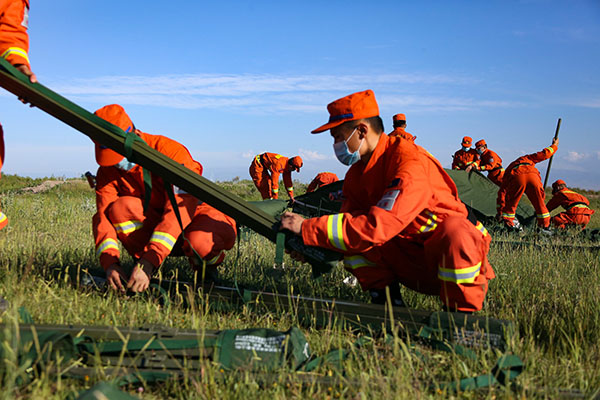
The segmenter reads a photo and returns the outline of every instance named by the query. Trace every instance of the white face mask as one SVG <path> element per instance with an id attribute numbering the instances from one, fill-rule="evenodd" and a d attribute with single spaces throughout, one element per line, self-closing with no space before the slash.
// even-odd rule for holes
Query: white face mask
<path id="1" fill-rule="evenodd" d="M 470 147 L 464 147 L 463 145 L 462 149 L 463 151 L 468 152 L 470 149 Z"/>
<path id="2" fill-rule="evenodd" d="M 476 148 L 477 153 L 480 155 L 482 155 L 483 154 L 485 149 L 482 147 L 478 148 Z"/>
<path id="3" fill-rule="evenodd" d="M 350 136 L 344 141 L 338 142 L 333 144 L 335 154 L 339 161 L 345 165 L 349 166 L 355 163 L 360 160 L 360 155 L 359 151 L 364 141 L 364 137 L 362 140 L 358 148 L 355 152 L 350 152 L 347 143 L 354 134 L 358 128 L 355 128 Z"/>
<path id="4" fill-rule="evenodd" d="M 127 158 L 123 158 L 120 162 L 114 165 L 117 168 L 124 171 L 128 171 L 132 169 L 136 164 L 127 160 Z"/>

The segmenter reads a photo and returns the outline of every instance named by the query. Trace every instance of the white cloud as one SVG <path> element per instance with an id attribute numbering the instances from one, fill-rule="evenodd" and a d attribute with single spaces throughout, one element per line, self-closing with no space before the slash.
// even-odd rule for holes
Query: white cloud
<path id="1" fill-rule="evenodd" d="M 303 159 L 304 160 L 314 161 L 315 160 L 327 160 L 332 158 L 331 156 L 320 153 L 316 151 L 304 149 L 300 148 L 302 149 L 299 149 L 299 154 Z"/>
<path id="2" fill-rule="evenodd" d="M 584 153 L 582 153 L 574 151 L 569 151 L 566 156 L 564 156 L 565 159 L 569 161 L 574 162 L 580 161 L 586 158 L 588 156 Z"/>
<path id="3" fill-rule="evenodd" d="M 478 78 L 456 75 L 414 73 L 410 74 L 321 75 L 229 74 L 225 75 L 213 74 L 148 76 L 107 76 L 88 79 L 75 79 L 68 83 L 60 82 L 49 82 L 49 86 L 77 102 L 91 102 L 99 104 L 114 103 L 184 109 L 234 110 L 250 113 L 287 113 L 294 112 L 311 113 L 323 111 L 323 99 L 334 99 L 350 92 L 372 88 L 376 92 L 381 104 L 416 108 L 423 107 L 438 110 L 460 110 L 487 107 L 510 107 L 518 104 L 502 100 L 455 97 L 451 95 L 440 95 L 436 93 L 457 92 L 456 87 L 472 87 L 482 82 Z M 399 95 L 399 87 L 403 88 Z"/>

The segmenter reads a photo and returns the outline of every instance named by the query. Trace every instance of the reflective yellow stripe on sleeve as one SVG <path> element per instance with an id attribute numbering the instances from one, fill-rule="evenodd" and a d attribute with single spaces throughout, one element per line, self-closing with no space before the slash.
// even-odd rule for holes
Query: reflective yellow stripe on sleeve
<path id="1" fill-rule="evenodd" d="M 440 267 L 438 271 L 438 278 L 443 281 L 451 282 L 459 284 L 462 283 L 473 283 L 475 279 L 480 273 L 481 262 L 476 265 L 471 267 L 456 269 L 452 269 L 444 268 Z"/>
<path id="2" fill-rule="evenodd" d="M 165 232 L 154 231 L 150 239 L 150 242 L 153 242 L 158 243 L 162 245 L 168 249 L 170 251 L 172 250 L 176 242 L 176 239 L 171 235 Z"/>
<path id="3" fill-rule="evenodd" d="M 554 149 L 551 147 L 546 147 L 545 150 L 547 150 L 551 153 L 549 154 L 553 154 L 554 153 Z"/>
<path id="4" fill-rule="evenodd" d="M 114 239 L 110 238 L 107 238 L 98 245 L 96 251 L 96 256 L 98 257 L 105 251 L 109 249 L 114 249 L 118 251 L 119 251 L 118 243 Z"/>
<path id="5" fill-rule="evenodd" d="M 328 216 L 327 223 L 327 230 L 328 236 L 330 243 L 336 248 L 344 251 L 348 250 L 344 242 L 343 233 L 343 220 L 344 216 L 343 212 L 338 214 L 333 214 Z"/>
<path id="6" fill-rule="evenodd" d="M 478 221 L 477 225 L 475 227 L 481 232 L 484 237 L 488 235 L 488 231 L 487 230 L 483 225 L 482 223 Z"/>
<path id="7" fill-rule="evenodd" d="M 7 58 L 12 55 L 17 55 L 25 59 L 29 64 L 29 60 L 27 52 L 24 49 L 16 47 L 9 47 L 8 49 L 4 51 L 1 55 L 1 57 L 6 58 Z"/>
<path id="8" fill-rule="evenodd" d="M 437 221 L 437 216 L 434 214 L 428 211 L 424 212 L 429 218 L 425 224 L 418 229 L 422 233 L 429 232 L 437 228 L 438 225 L 436 221 Z"/>
<path id="9" fill-rule="evenodd" d="M 143 227 L 143 223 L 139 221 L 135 220 L 130 220 L 132 221 L 127 221 L 113 225 L 117 233 L 128 234 L 132 232 L 140 229 Z"/>
<path id="10" fill-rule="evenodd" d="M 359 268 L 368 267 L 374 267 L 377 265 L 364 257 L 360 255 L 355 255 L 351 256 L 344 257 L 343 264 L 344 262 L 344 267 L 348 270 L 355 270 Z"/>

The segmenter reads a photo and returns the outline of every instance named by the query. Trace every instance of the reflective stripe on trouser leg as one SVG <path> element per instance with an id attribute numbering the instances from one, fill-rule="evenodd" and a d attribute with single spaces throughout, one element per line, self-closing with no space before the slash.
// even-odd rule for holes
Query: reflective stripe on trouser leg
<path id="1" fill-rule="evenodd" d="M 152 243 L 156 243 L 160 244 L 169 250 L 169 253 L 173 248 L 176 242 L 176 240 L 173 236 L 168 233 L 164 232 L 154 231 L 150 239 L 151 244 Z"/>
<path id="2" fill-rule="evenodd" d="M 440 283 L 440 290 L 439 295 L 442 302 L 451 309 L 456 309 L 462 311 L 475 311 L 481 309 L 487 290 L 487 281 L 495 276 L 487 260 L 487 254 L 491 237 L 483 225 L 478 223 L 476 227 L 464 217 L 449 217 L 442 222 L 430 238 L 425 243 L 425 252 L 430 254 L 428 260 L 437 264 L 438 272 L 437 277 Z"/>

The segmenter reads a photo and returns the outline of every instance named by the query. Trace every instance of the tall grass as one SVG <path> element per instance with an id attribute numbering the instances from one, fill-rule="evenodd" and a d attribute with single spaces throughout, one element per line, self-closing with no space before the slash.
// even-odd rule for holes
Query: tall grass
<path id="1" fill-rule="evenodd" d="M 302 326 L 314 353 L 323 354 L 335 348 L 350 349 L 352 356 L 346 363 L 340 385 L 302 384 L 284 378 L 277 384 L 261 385 L 250 376 L 223 381 L 214 377 L 220 372 L 209 361 L 203 366 L 204 375 L 145 388 L 144 398 L 352 398 L 557 398 L 559 389 L 575 389 L 590 395 L 600 384 L 600 268 L 598 244 L 571 233 L 547 239 L 528 232 L 522 236 L 495 233 L 489 257 L 498 277 L 491 282 L 485 306 L 479 314 L 516 321 L 519 330 L 509 344 L 509 350 L 521 356 L 526 364 L 525 372 L 518 378 L 519 387 L 511 389 L 499 387 L 455 395 L 430 388 L 437 383 L 488 372 L 499 357 L 498 351 L 479 349 L 477 361 L 420 347 L 421 356 L 410 350 L 410 344 L 397 338 L 390 344 L 377 337 L 361 348 L 355 346 L 357 333 L 334 324 L 322 330 L 310 324 Z M 82 182 L 70 182 L 38 195 L 18 191 L 31 183 L 14 178 L 6 190 L 4 176 L 0 183 L 2 207 L 10 219 L 10 226 L 0 232 L 0 294 L 11 303 L 10 309 L 0 319 L 9 326 L 18 320 L 17 308 L 22 306 L 28 309 L 37 323 L 138 326 L 156 324 L 198 330 L 261 327 L 285 330 L 299 322 L 293 312 L 281 310 L 273 312 L 260 305 L 220 306 L 197 299 L 191 306 L 182 299 L 176 299 L 166 306 L 148 296 L 127 297 L 117 294 L 75 288 L 67 279 L 69 274 L 54 275 L 54 269 L 69 270 L 72 276 L 84 269 L 99 272 L 91 230 L 91 217 L 95 211 L 94 193 Z M 341 284 L 347 273 L 340 268 L 318 281 L 312 278 L 310 268 L 285 257 L 286 270 L 273 269 L 274 246 L 260 236 L 249 233 L 229 253 L 219 273 L 226 284 L 236 283 L 254 288 L 367 301 L 367 296 L 357 288 Z M 47 371 L 28 383 L 18 383 L 20 371 L 5 367 L 0 394 L 1 398 L 64 398 L 92 385 L 93 381 L 58 379 Z M 191 280 L 191 272 L 184 258 L 168 258 L 161 270 L 162 276 Z M 405 298 L 417 309 L 439 310 L 438 299 L 404 290 Z M 255 199 L 257 193 L 249 181 L 220 183 L 248 199 Z M 0 365 L 16 365 L 16 360 L 10 351 Z M 596 214 L 590 226 L 600 227 L 600 217 Z M 325 368 L 320 373 L 339 376 L 339 372 Z M 588 246 L 584 249 L 565 248 L 564 244 Z M 539 246 L 519 245 L 516 241 L 535 243 Z M 124 257 L 126 266 L 131 267 L 132 259 Z M 10 345 L 6 337 L 1 345 Z M 599 206 L 596 196 L 593 207 Z"/>

